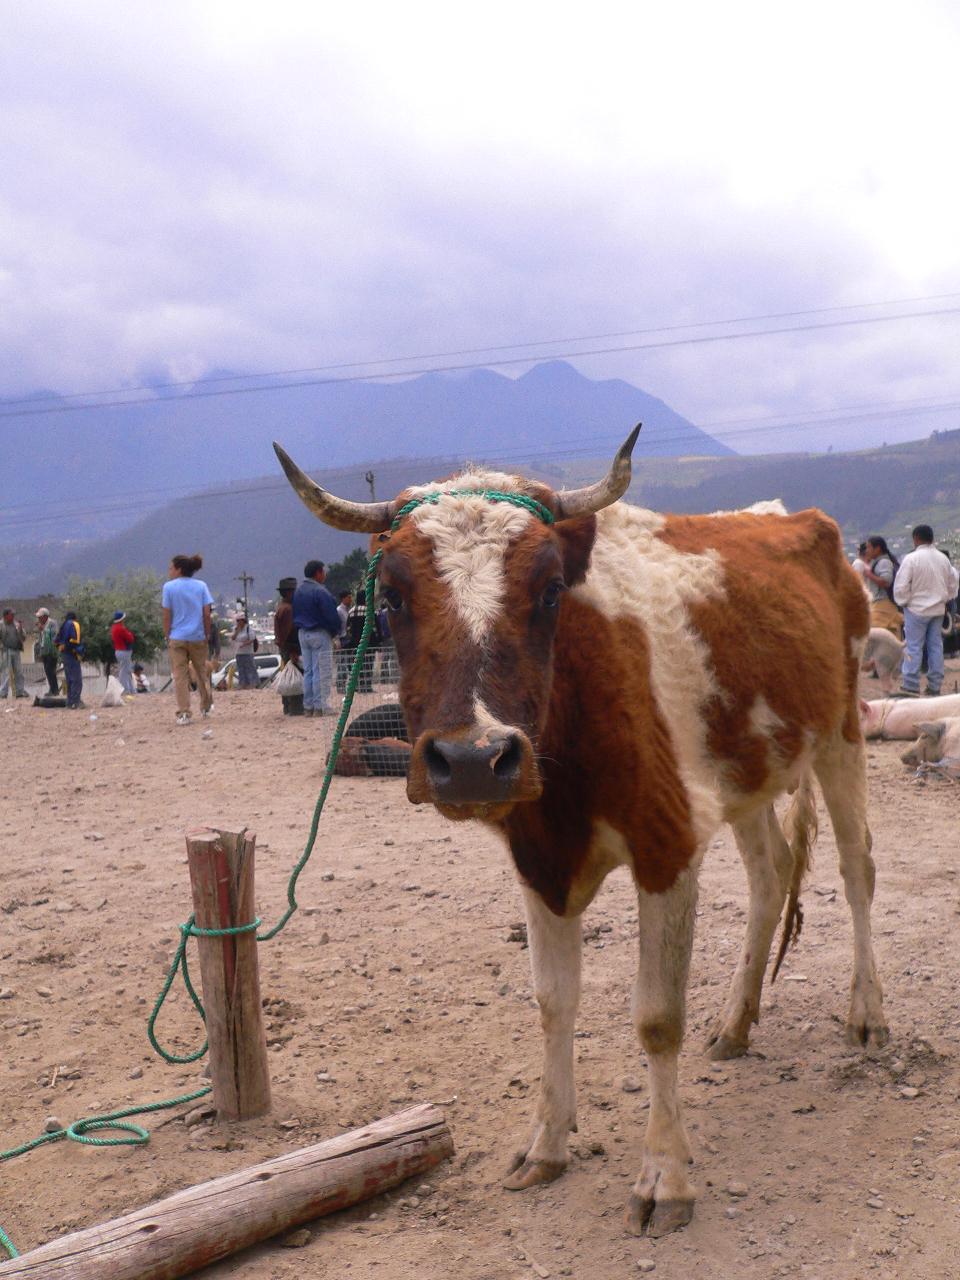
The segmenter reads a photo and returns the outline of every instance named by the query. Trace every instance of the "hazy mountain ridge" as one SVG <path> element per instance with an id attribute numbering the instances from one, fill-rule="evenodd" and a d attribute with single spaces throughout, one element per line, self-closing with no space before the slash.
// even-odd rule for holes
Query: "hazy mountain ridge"
<path id="1" fill-rule="evenodd" d="M 549 360 L 514 380 L 486 368 L 455 377 L 432 372 L 402 382 L 333 380 L 323 385 L 279 385 L 227 394 L 233 374 L 219 372 L 187 389 L 157 389 L 152 400 L 123 407 L 79 408 L 74 400 L 27 397 L 28 403 L 0 403 L 3 420 L 2 434 L 7 443 L 3 478 L 13 506 L 13 495 L 28 495 L 38 508 L 67 502 L 72 509 L 70 536 L 101 536 L 118 528 L 118 520 L 96 507 L 120 494 L 143 490 L 144 510 L 154 509 L 178 492 L 235 482 L 238 477 L 261 475 L 270 465 L 269 441 L 277 438 L 307 467 L 338 467 L 373 457 L 411 458 L 445 454 L 484 458 L 509 452 L 516 456 L 576 446 L 592 435 L 625 434 L 636 421 L 644 422 L 643 451 L 651 455 L 702 454 L 721 457 L 732 452 L 653 396 L 621 380 L 592 381 L 565 362 Z M 24 538 L 50 536 L 45 526 L 30 527 L 28 509 L 18 523 Z"/>
<path id="2" fill-rule="evenodd" d="M 892 539 L 905 539 L 905 529 L 922 520 L 930 521 L 941 539 L 960 527 L 960 431 L 936 434 L 923 441 L 854 454 L 679 459 L 636 457 L 628 500 L 657 510 L 691 513 L 743 507 L 758 500 L 781 497 L 792 511 L 818 505 L 840 522 L 849 543 L 877 531 Z M 120 535 L 74 552 L 58 568 L 7 579 L 6 589 L 26 596 L 61 589 L 70 573 L 93 577 L 142 565 L 163 573 L 172 553 L 199 551 L 205 556 L 204 577 L 215 590 L 233 599 L 240 571 L 254 574 L 253 597 L 270 598 L 281 575 L 299 574 L 305 560 L 314 556 L 332 562 L 366 541 L 363 537 L 328 529 L 304 508 L 279 472 L 259 480 L 183 498 L 150 515 Z M 368 466 L 375 472 L 378 498 L 392 496 L 410 484 L 428 482 L 458 470 L 457 458 L 436 458 L 380 462 L 314 473 L 318 481 L 346 498 L 363 501 L 370 496 L 363 475 Z M 609 463 L 609 456 L 563 463 L 554 459 L 523 469 L 558 487 L 597 479 Z"/>

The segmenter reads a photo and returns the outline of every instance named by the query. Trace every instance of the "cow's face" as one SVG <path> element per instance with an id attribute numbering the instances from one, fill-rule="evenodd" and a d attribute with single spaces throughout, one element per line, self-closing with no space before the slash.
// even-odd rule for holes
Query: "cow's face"
<path id="1" fill-rule="evenodd" d="M 502 819 L 516 803 L 537 799 L 542 789 L 536 746 L 547 718 L 551 687 L 553 642 L 566 590 L 584 578 L 595 534 L 595 513 L 620 498 L 630 483 L 630 456 L 640 428 L 635 428 L 617 454 L 606 477 L 592 486 L 556 493 L 515 476 L 481 472 L 404 493 L 392 502 L 362 504 L 333 497 L 300 471 L 279 446 L 274 446 L 291 484 L 307 506 L 332 527 L 372 533 L 371 551 L 380 552 L 377 592 L 388 608 L 401 668 L 401 699 L 413 743 L 407 793 L 415 803 L 432 802 L 448 817 Z M 525 499 L 519 503 L 503 499 L 504 494 Z"/>
<path id="2" fill-rule="evenodd" d="M 542 787 L 536 748 L 547 716 L 552 677 L 553 640 L 566 590 L 584 578 L 596 527 L 593 515 L 549 526 L 526 509 L 480 497 L 448 496 L 416 508 L 386 540 L 372 539 L 372 549 L 383 548 L 378 574 L 380 596 L 387 606 L 401 670 L 401 701 L 414 746 L 408 776 L 408 796 L 414 803 L 433 802 L 448 818 L 502 818 L 515 803 L 538 798 Z M 490 488 L 478 477 L 459 477 L 455 488 Z M 546 505 L 553 497 L 546 491 L 535 492 Z"/>

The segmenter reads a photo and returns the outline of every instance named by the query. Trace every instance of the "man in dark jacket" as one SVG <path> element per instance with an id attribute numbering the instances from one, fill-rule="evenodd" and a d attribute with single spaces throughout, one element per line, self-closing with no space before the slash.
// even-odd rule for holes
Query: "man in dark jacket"
<path id="1" fill-rule="evenodd" d="M 281 579 L 277 589 L 281 599 L 274 613 L 274 638 L 284 664 L 292 662 L 302 671 L 300 646 L 298 632 L 295 626 L 292 601 L 297 584 L 295 577 L 286 577 Z M 283 715 L 304 715 L 304 699 L 302 694 L 282 696 Z"/>
<path id="2" fill-rule="evenodd" d="M 357 591 L 356 604 L 348 612 L 346 633 L 342 642 L 343 648 L 352 664 L 363 633 L 367 615 L 365 590 L 361 588 Z M 373 690 L 373 675 L 376 652 L 381 642 L 381 634 L 377 615 L 373 611 L 371 631 L 358 679 L 357 692 L 368 693 Z"/>
<path id="3" fill-rule="evenodd" d="M 304 568 L 304 580 L 295 590 L 292 600 L 294 623 L 297 629 L 304 670 L 304 716 L 321 716 L 332 711 L 330 696 L 332 677 L 332 653 L 333 639 L 339 634 L 340 620 L 333 595 L 323 584 L 325 577 L 325 566 L 321 560 L 309 560 Z"/>
<path id="4" fill-rule="evenodd" d="M 74 611 L 68 611 L 57 635 L 57 646 L 61 653 L 67 687 L 67 709 L 83 708 L 85 704 L 81 701 L 82 687 L 82 678 L 81 659 L 83 652 L 80 624 Z"/>

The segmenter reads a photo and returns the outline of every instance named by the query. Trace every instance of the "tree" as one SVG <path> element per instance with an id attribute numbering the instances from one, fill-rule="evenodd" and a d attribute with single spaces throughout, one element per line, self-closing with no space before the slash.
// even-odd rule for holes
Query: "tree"
<path id="1" fill-rule="evenodd" d="M 363 549 L 358 548 L 351 552 L 341 561 L 332 564 L 327 567 L 325 585 L 336 598 L 343 590 L 356 593 L 357 589 L 363 586 L 368 564 L 368 557 Z"/>
<path id="2" fill-rule="evenodd" d="M 87 660 L 103 663 L 106 675 L 115 661 L 110 629 L 115 611 L 123 611 L 126 615 L 125 623 L 135 636 L 133 658 L 143 660 L 151 658 L 164 644 L 160 599 L 162 580 L 150 570 L 135 570 L 98 580 L 71 579 L 64 601 L 65 609 L 75 611 L 81 626 L 81 634 Z"/>

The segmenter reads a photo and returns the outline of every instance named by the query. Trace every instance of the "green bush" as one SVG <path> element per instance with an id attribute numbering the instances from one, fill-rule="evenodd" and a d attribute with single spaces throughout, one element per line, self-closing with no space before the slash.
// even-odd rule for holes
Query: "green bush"
<path id="1" fill-rule="evenodd" d="M 126 614 L 125 623 L 135 637 L 133 652 L 135 660 L 145 661 L 151 658 L 165 645 L 160 601 L 162 580 L 150 570 L 135 570 L 98 580 L 71 579 L 64 601 L 65 610 L 74 610 L 79 619 L 86 660 L 102 663 L 107 674 L 115 661 L 110 632 L 114 613 L 119 610 Z"/>

